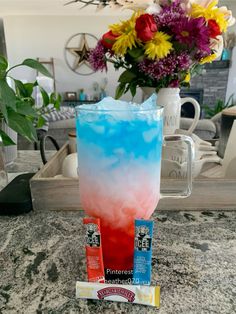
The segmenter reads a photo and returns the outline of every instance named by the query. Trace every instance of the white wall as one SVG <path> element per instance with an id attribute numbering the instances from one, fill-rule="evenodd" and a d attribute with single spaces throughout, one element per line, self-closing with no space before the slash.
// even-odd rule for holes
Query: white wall
<path id="1" fill-rule="evenodd" d="M 231 62 L 231 66 L 229 72 L 228 84 L 226 96 L 226 102 L 232 94 L 234 94 L 234 101 L 236 101 L 236 47 L 234 47 L 232 54 Z M 236 3 L 230 5 L 230 9 L 232 10 L 234 16 L 236 17 Z M 236 24 L 229 29 L 230 32 L 235 32 L 236 34 Z"/>
<path id="2" fill-rule="evenodd" d="M 79 32 L 85 32 L 93 34 L 98 38 L 107 31 L 108 25 L 127 17 L 125 16 L 102 16 L 98 15 L 88 16 L 32 16 L 34 15 L 16 16 L 4 16 L 4 21 L 7 49 L 9 62 L 13 65 L 28 57 L 35 58 L 39 57 L 46 58 L 54 57 L 55 63 L 57 92 L 74 91 L 78 92 L 79 88 L 84 88 L 87 94 L 92 94 L 92 85 L 94 81 L 101 82 L 102 78 L 107 77 L 109 82 L 107 88 L 109 95 L 114 96 L 115 90 L 120 72 L 116 72 L 111 65 L 109 68 L 108 73 L 100 72 L 87 76 L 80 76 L 69 69 L 64 59 L 64 46 L 69 37 Z M 234 92 L 236 97 L 236 49 L 235 47 L 230 70 L 226 99 Z M 33 80 L 36 72 L 23 68 L 14 72 L 19 79 Z M 230 8 L 236 17 L 236 3 L 230 3 Z M 122 98 L 130 101 L 131 97 L 129 93 Z M 135 100 L 140 101 L 140 92 L 138 92 Z M 236 31 L 236 25 L 229 30 Z"/>
<path id="3" fill-rule="evenodd" d="M 92 83 L 95 81 L 100 82 L 102 78 L 108 77 L 108 85 L 107 89 L 109 95 L 114 96 L 117 80 L 119 76 L 119 72 L 115 71 L 110 65 L 108 73 L 100 72 L 87 76 L 82 76 L 77 74 L 70 70 L 66 64 L 64 57 L 64 50 L 65 44 L 69 38 L 76 33 L 85 32 L 90 33 L 99 38 L 107 31 L 109 25 L 120 20 L 119 16 L 5 16 L 4 21 L 8 58 L 11 65 L 14 65 L 22 61 L 26 58 L 48 58 L 53 57 L 55 61 L 56 82 L 57 92 L 76 91 L 77 93 L 80 88 L 84 88 L 86 93 L 92 94 Z M 14 71 L 14 74 L 18 79 L 35 80 L 35 71 L 22 68 Z M 140 98 L 140 91 L 136 98 L 137 102 Z M 124 99 L 131 99 L 131 95 L 127 95 Z M 122 20 L 127 17 L 122 16 Z"/>
<path id="4" fill-rule="evenodd" d="M 234 100 L 236 103 L 236 48 L 234 48 L 232 54 L 231 62 L 231 66 L 229 72 L 228 83 L 226 97 L 226 102 L 233 93 L 234 95 Z"/>

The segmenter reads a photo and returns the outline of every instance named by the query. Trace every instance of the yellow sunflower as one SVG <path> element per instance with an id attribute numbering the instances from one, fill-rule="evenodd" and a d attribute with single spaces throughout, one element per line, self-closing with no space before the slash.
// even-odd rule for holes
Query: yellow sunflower
<path id="1" fill-rule="evenodd" d="M 210 56 L 205 57 L 200 60 L 200 64 L 211 63 L 213 61 L 217 58 L 217 54 L 213 53 L 215 54 L 208 55 Z"/>
<path id="2" fill-rule="evenodd" d="M 113 34 L 118 35 L 119 35 L 116 40 L 112 47 L 112 50 L 116 53 L 114 54 L 120 55 L 122 56 L 126 54 L 127 50 L 127 49 L 131 49 L 134 47 L 136 47 L 136 43 L 139 42 L 136 35 L 135 26 L 136 19 L 139 17 L 140 13 L 138 12 L 139 13 L 134 13 L 130 19 L 126 21 L 122 21 L 122 22 L 118 24 L 114 24 L 109 27 Z"/>
<path id="3" fill-rule="evenodd" d="M 221 32 L 225 32 L 227 30 L 228 24 L 225 14 L 216 6 L 218 3 L 218 1 L 216 0 L 212 2 L 208 5 L 209 6 L 204 7 L 198 4 L 194 4 L 193 2 L 192 7 L 191 16 L 195 18 L 202 17 L 203 17 L 207 20 L 215 20 L 215 22 L 219 25 Z"/>
<path id="4" fill-rule="evenodd" d="M 156 59 L 161 59 L 167 56 L 172 49 L 173 49 L 172 44 L 169 40 L 170 40 L 171 36 L 160 31 L 161 32 L 157 32 L 152 40 L 148 41 L 145 45 L 145 56 L 146 54 L 148 58 L 153 60 Z"/>

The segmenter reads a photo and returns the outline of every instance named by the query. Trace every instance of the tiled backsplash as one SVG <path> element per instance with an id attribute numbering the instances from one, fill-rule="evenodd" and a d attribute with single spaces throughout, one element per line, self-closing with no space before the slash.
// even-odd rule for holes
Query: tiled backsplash
<path id="1" fill-rule="evenodd" d="M 191 80 L 191 88 L 196 88 L 204 90 L 203 97 L 203 105 L 206 105 L 214 107 L 216 103 L 216 101 L 220 99 L 224 101 L 225 100 L 227 88 L 229 71 L 229 61 L 217 61 L 206 66 L 201 75 L 198 75 Z"/>

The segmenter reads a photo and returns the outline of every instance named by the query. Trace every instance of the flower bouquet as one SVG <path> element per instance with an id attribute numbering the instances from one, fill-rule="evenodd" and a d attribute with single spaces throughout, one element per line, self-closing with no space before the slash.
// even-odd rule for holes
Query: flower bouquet
<path id="1" fill-rule="evenodd" d="M 199 69 L 205 63 L 211 62 L 220 57 L 223 49 L 223 35 L 229 26 L 233 25 L 235 21 L 231 12 L 225 7 L 218 7 L 218 0 L 158 0 L 154 1 L 134 1 L 132 8 L 134 12 L 131 18 L 116 24 L 110 25 L 109 31 L 102 36 L 97 45 L 90 53 L 90 63 L 95 71 L 102 70 L 107 70 L 107 62 L 111 62 L 117 70 L 121 68 L 125 70 L 119 77 L 119 84 L 116 91 L 116 98 L 120 98 L 125 93 L 130 90 L 133 97 L 136 93 L 137 87 L 155 87 L 157 92 L 160 88 L 188 86 L 191 78 L 194 74 L 198 73 Z"/>

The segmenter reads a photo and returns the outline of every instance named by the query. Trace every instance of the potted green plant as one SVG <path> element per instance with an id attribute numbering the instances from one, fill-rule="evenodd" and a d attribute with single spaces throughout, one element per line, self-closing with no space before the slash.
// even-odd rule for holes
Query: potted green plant
<path id="1" fill-rule="evenodd" d="M 232 94 L 227 101 L 228 102 L 224 102 L 222 99 L 218 99 L 216 102 L 215 106 L 211 106 L 205 105 L 203 107 L 205 115 L 205 117 L 210 119 L 211 118 L 215 116 L 217 114 L 223 111 L 224 109 L 229 108 L 233 106 L 235 106 L 234 99 L 234 94 Z"/>
<path id="2" fill-rule="evenodd" d="M 13 139 L 9 136 L 5 130 L 5 126 L 7 126 L 30 141 L 37 141 L 37 129 L 43 126 L 45 122 L 44 115 L 52 110 L 60 108 L 61 96 L 55 93 L 49 95 L 43 88 L 39 86 L 37 80 L 33 82 L 25 83 L 11 76 L 11 71 L 15 68 L 24 66 L 36 70 L 45 76 L 52 77 L 48 70 L 40 63 L 33 59 L 25 59 L 22 63 L 9 67 L 8 61 L 2 56 L 0 56 L 0 148 L 3 147 L 16 144 Z M 34 89 L 37 85 L 41 93 L 43 102 L 42 106 L 37 106 L 33 95 Z M 3 163 L 3 158 L 0 157 L 0 167 Z M 2 156 L 2 149 L 0 153 Z M 0 177 L 1 179 L 1 172 Z"/>
<path id="3" fill-rule="evenodd" d="M 17 67 L 25 66 L 36 70 L 46 76 L 51 77 L 51 75 L 47 69 L 40 63 L 33 59 L 27 59 L 20 63 L 8 69 L 8 62 L 4 57 L 0 56 L 0 115 L 1 121 L 8 125 L 11 128 L 26 138 L 30 141 L 37 141 L 37 136 L 36 129 L 42 126 L 45 122 L 43 115 L 53 108 L 59 109 L 61 97 L 53 92 L 50 96 L 42 87 L 39 87 L 42 95 L 43 102 L 43 106 L 39 107 L 36 107 L 33 95 L 34 87 L 38 86 L 37 81 L 30 83 L 22 83 L 21 81 L 14 78 L 10 75 L 11 70 Z M 0 134 L 2 141 L 2 146 L 15 144 L 11 138 L 0 127 Z M 13 81 L 15 88 L 14 90 L 9 84 L 9 79 Z M 49 110 L 49 104 L 53 104 Z"/>

